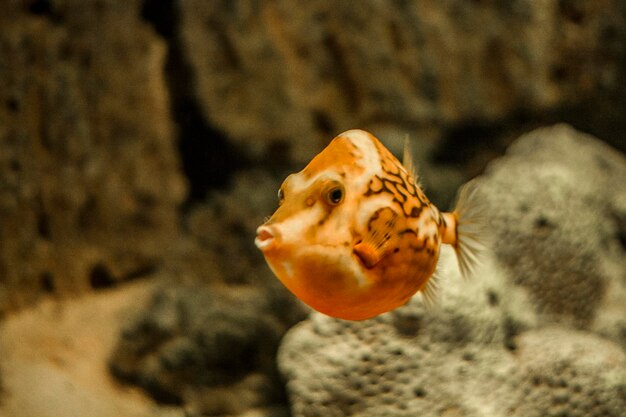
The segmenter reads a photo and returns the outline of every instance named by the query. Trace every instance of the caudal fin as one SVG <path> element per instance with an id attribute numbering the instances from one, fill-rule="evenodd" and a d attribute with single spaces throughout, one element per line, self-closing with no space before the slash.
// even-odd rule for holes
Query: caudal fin
<path id="1" fill-rule="evenodd" d="M 488 235 L 486 209 L 485 204 L 478 198 L 476 181 L 470 181 L 459 189 L 456 206 L 453 215 L 456 221 L 456 241 L 454 245 L 459 266 L 461 273 L 464 278 L 470 278 L 475 272 L 477 267 L 481 262 L 487 248 L 488 242 Z"/>

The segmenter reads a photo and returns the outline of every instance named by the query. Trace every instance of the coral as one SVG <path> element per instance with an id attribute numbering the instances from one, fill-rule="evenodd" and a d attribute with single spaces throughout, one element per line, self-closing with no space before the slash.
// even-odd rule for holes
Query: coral
<path id="1" fill-rule="evenodd" d="M 517 357 L 519 362 L 518 379 L 514 378 L 509 383 L 513 398 L 504 415 L 524 417 L 543 416 L 621 416 L 626 408 L 626 353 L 617 345 L 588 333 L 571 331 L 561 328 L 545 328 L 537 331 L 530 331 L 520 336 Z"/>
<path id="2" fill-rule="evenodd" d="M 626 270 L 626 247 L 620 238 L 623 234 L 624 202 L 626 195 L 626 158 L 595 138 L 578 132 L 565 124 L 536 130 L 521 137 L 508 150 L 506 156 L 491 164 L 480 180 L 481 197 L 485 202 L 497 244 L 494 249 L 499 261 L 506 269 L 513 282 L 525 288 L 530 294 L 529 300 L 544 320 L 568 322 L 580 327 L 608 326 L 602 320 L 621 315 L 610 310 L 626 303 L 626 284 L 621 278 Z M 617 338 L 624 328 L 622 319 L 613 332 Z"/>

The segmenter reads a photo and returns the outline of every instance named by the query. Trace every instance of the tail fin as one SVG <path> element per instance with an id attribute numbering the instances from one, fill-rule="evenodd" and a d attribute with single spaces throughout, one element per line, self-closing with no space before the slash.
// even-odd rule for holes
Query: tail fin
<path id="1" fill-rule="evenodd" d="M 485 204 L 477 198 L 477 185 L 475 181 L 470 181 L 459 189 L 456 206 L 453 214 L 456 221 L 456 241 L 454 246 L 460 270 L 463 277 L 468 278 L 472 276 L 475 272 L 476 268 L 481 262 L 487 248 L 488 240 L 488 235 L 486 209 Z"/>

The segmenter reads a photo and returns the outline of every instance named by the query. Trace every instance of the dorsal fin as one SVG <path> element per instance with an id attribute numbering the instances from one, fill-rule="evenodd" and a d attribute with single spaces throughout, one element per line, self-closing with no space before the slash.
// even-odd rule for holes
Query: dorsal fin
<path id="1" fill-rule="evenodd" d="M 412 177 L 415 183 L 418 184 L 419 182 L 419 178 L 417 174 L 410 146 L 409 134 L 406 134 L 404 143 L 403 160 L 403 165 L 407 171 Z"/>

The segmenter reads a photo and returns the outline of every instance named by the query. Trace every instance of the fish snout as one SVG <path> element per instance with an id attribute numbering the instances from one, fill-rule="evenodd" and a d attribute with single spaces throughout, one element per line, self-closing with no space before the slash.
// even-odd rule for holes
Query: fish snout
<path id="1" fill-rule="evenodd" d="M 279 235 L 278 230 L 274 227 L 266 225 L 262 225 L 257 228 L 256 233 L 255 243 L 258 249 L 265 251 L 269 249 L 274 246 L 277 242 Z"/>

